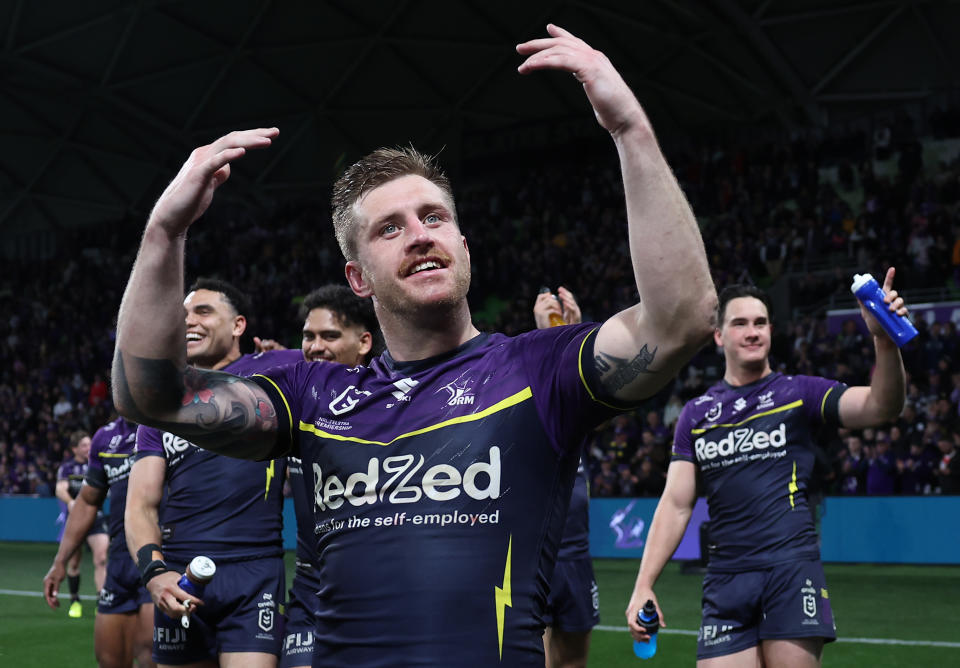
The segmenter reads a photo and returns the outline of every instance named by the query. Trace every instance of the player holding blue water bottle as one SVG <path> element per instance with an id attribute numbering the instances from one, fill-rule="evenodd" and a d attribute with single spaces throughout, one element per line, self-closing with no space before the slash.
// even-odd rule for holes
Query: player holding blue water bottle
<path id="1" fill-rule="evenodd" d="M 702 472 L 711 519 L 708 569 L 703 584 L 702 622 L 698 636 L 698 666 L 729 667 L 748 665 L 819 667 L 823 644 L 836 638 L 829 596 L 820 561 L 818 539 L 807 500 L 807 487 L 814 464 L 813 440 L 822 425 L 857 429 L 889 422 L 899 415 L 905 396 L 905 374 L 898 346 L 865 307 L 860 309 L 875 342 L 876 363 L 870 386 L 851 387 L 830 379 L 773 372 L 769 363 L 771 332 L 768 296 L 753 286 L 737 285 L 721 291 L 714 342 L 723 348 L 726 365 L 724 379 L 686 405 L 678 420 L 666 486 L 653 518 L 637 580 L 626 614 L 633 638 L 640 641 L 648 639 L 636 618 L 645 601 L 658 602 L 652 587 L 684 535 L 696 498 L 696 471 Z M 885 276 L 883 304 L 898 317 L 907 315 L 903 300 L 892 288 L 895 269 L 890 268 Z M 660 625 L 666 627 L 660 604 Z"/>

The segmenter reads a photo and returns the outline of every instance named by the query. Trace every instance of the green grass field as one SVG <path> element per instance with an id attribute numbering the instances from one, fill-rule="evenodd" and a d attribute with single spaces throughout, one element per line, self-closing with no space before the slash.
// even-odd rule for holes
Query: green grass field
<path id="1" fill-rule="evenodd" d="M 960 567 L 926 566 L 827 565 L 826 572 L 841 641 L 826 647 L 823 666 L 858 668 L 933 666 L 960 666 L 960 634 L 957 624 L 960 601 Z M 10 668 L 95 666 L 92 635 L 95 601 L 85 601 L 83 619 L 68 619 L 65 608 L 51 612 L 41 598 L 0 592 L 0 666 Z M 589 666 L 601 668 L 636 667 L 641 661 L 633 656 L 623 614 L 638 564 L 630 560 L 596 560 L 595 567 L 600 590 L 601 628 L 594 631 Z M 699 622 L 700 576 L 682 574 L 674 564 L 665 572 L 657 591 L 670 626 L 660 636 L 658 654 L 649 665 L 664 667 L 694 665 L 696 633 Z M 41 591 L 41 581 L 57 547 L 52 544 L 0 543 L 0 591 Z M 85 555 L 82 594 L 95 594 L 89 556 Z"/>

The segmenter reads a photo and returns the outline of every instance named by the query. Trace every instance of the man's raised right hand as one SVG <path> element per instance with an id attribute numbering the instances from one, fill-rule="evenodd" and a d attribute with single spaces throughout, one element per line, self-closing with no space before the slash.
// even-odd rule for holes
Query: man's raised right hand
<path id="1" fill-rule="evenodd" d="M 189 226 L 205 212 L 212 200 L 215 189 L 229 178 L 231 162 L 243 156 L 248 149 L 268 148 L 280 132 L 276 127 L 231 132 L 208 145 L 195 148 L 178 173 L 160 196 L 151 213 L 148 225 L 159 226 L 172 237 L 184 234 Z"/>

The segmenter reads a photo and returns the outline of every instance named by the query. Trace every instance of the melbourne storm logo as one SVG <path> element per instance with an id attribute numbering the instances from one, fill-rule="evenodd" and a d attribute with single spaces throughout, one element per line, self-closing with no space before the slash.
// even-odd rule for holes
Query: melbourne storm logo
<path id="1" fill-rule="evenodd" d="M 471 387 L 472 383 L 472 379 L 464 377 L 470 372 L 468 371 L 460 375 L 458 378 L 444 386 L 440 389 L 447 391 L 449 395 L 446 404 L 448 406 L 469 405 L 473 405 L 476 398 Z"/>
<path id="2" fill-rule="evenodd" d="M 616 534 L 615 547 L 619 549 L 642 548 L 645 542 L 643 536 L 645 521 L 640 517 L 630 515 L 637 500 L 633 500 L 625 507 L 617 510 L 611 517 L 609 523 L 610 529 Z"/>

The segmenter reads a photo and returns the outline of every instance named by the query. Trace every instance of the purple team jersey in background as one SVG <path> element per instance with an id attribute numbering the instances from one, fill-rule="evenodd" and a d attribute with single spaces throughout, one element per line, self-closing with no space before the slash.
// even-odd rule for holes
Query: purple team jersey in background
<path id="1" fill-rule="evenodd" d="M 752 570 L 787 561 L 819 558 L 818 541 L 806 493 L 814 462 L 813 440 L 822 424 L 838 424 L 838 401 L 846 386 L 839 382 L 817 377 L 773 373 L 756 382 L 736 388 L 722 380 L 699 397 L 687 403 L 677 422 L 673 458 L 695 463 L 703 475 L 710 515 L 710 552 L 708 569 L 719 573 Z"/>
<path id="2" fill-rule="evenodd" d="M 285 471 L 285 460 L 257 462 L 231 458 L 201 449 L 188 441 L 171 433 L 140 425 L 137 435 L 137 457 L 161 456 L 166 458 L 166 495 L 160 517 L 164 557 L 175 562 L 186 563 L 198 554 L 209 556 L 216 562 L 282 555 L 282 493 Z M 224 372 L 242 376 L 303 360 L 300 350 L 284 350 L 243 356 L 224 368 Z"/>
<path id="3" fill-rule="evenodd" d="M 110 507 L 108 516 L 110 541 L 109 552 L 110 558 L 130 558 L 127 548 L 124 529 L 124 517 L 128 478 L 132 466 L 136 440 L 137 425 L 122 418 L 118 418 L 97 430 L 92 438 L 89 463 L 84 481 L 93 487 L 109 492 Z"/>

